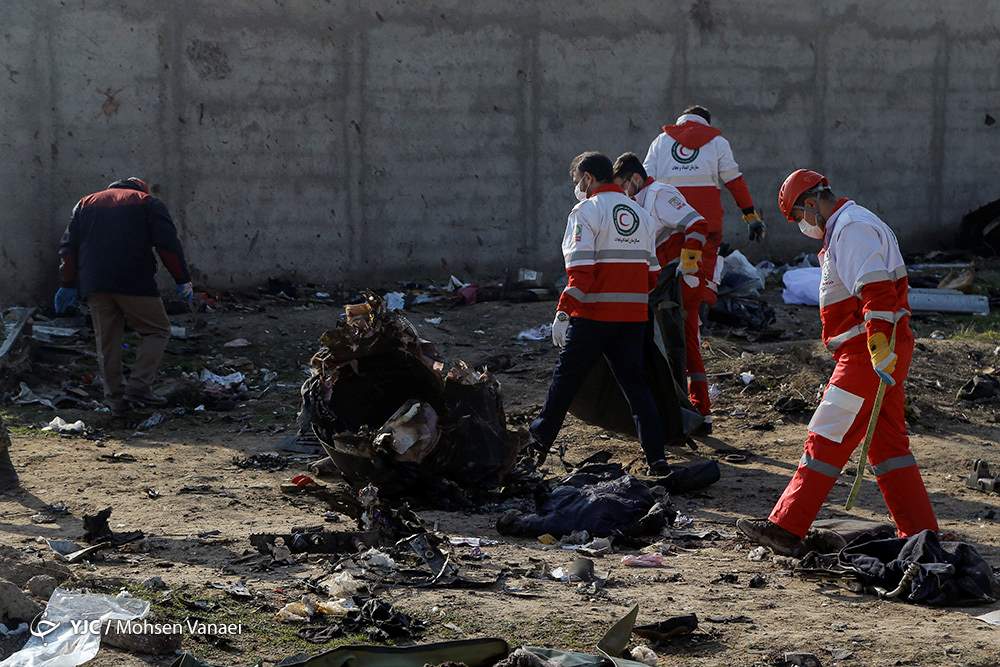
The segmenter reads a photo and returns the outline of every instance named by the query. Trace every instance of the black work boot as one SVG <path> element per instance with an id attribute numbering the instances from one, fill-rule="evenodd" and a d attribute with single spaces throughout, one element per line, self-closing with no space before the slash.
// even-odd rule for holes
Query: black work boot
<path id="1" fill-rule="evenodd" d="M 647 475 L 651 477 L 664 477 L 671 473 L 671 467 L 665 460 L 661 459 L 648 464 Z"/>
<path id="2" fill-rule="evenodd" d="M 802 540 L 794 534 L 766 519 L 739 519 L 736 523 L 738 530 L 755 543 L 769 548 L 777 554 L 796 557 L 800 554 L 802 547 Z"/>
<path id="3" fill-rule="evenodd" d="M 18 476 L 15 470 L 9 454 L 11 443 L 8 432 L 1 418 L 0 421 L 0 493 L 8 491 L 17 487 L 19 483 Z"/>

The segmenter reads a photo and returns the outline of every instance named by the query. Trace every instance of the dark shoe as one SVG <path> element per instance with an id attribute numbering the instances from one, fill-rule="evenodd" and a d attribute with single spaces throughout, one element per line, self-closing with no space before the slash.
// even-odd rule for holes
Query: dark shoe
<path id="1" fill-rule="evenodd" d="M 9 455 L 10 441 L 6 427 L 0 419 L 0 493 L 11 490 L 17 487 L 19 483 L 19 479 Z"/>
<path id="2" fill-rule="evenodd" d="M 738 519 L 736 525 L 738 530 L 755 543 L 769 548 L 777 554 L 794 557 L 799 555 L 802 547 L 802 541 L 799 537 L 766 519 Z"/>
<path id="3" fill-rule="evenodd" d="M 169 400 L 154 393 L 149 387 L 139 390 L 126 390 L 125 399 L 129 404 L 135 404 L 141 406 L 166 406 Z"/>
<path id="4" fill-rule="evenodd" d="M 110 410 L 113 417 L 123 417 L 127 415 L 129 410 L 129 403 L 123 398 L 110 398 L 106 400 L 106 405 Z"/>
<path id="5" fill-rule="evenodd" d="M 712 421 L 705 421 L 696 429 L 690 434 L 693 436 L 710 436 L 712 433 Z"/>
<path id="6" fill-rule="evenodd" d="M 672 470 L 670 465 L 665 460 L 661 459 L 650 464 L 647 470 L 647 475 L 653 477 L 663 477 L 669 474 Z"/>

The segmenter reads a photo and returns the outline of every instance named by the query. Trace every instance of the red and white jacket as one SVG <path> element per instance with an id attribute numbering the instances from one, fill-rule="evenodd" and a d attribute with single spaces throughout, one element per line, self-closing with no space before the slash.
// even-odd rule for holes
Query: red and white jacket
<path id="1" fill-rule="evenodd" d="M 625 195 L 619 186 L 605 185 L 597 188 L 589 198 L 577 204 L 570 213 L 562 246 L 569 283 L 559 299 L 558 310 L 566 312 L 572 317 L 613 322 L 639 322 L 647 320 L 648 292 L 655 287 L 660 268 L 655 255 L 656 224 L 646 210 Z"/>
<path id="2" fill-rule="evenodd" d="M 730 144 L 718 131 L 697 114 L 686 114 L 678 118 L 676 125 L 667 125 L 651 144 L 644 161 L 644 167 L 648 175 L 658 181 L 677 187 L 690 205 L 706 219 L 708 233 L 722 233 L 723 210 L 720 192 L 724 184 L 744 214 L 752 212 L 754 207 L 749 190 L 734 158 Z"/>
<path id="3" fill-rule="evenodd" d="M 701 250 L 706 240 L 707 224 L 703 216 L 690 206 L 680 191 L 674 186 L 655 181 L 652 177 L 648 177 L 642 189 L 635 194 L 635 201 L 650 214 L 657 226 L 656 237 L 656 254 L 659 265 L 664 266 L 675 258 L 669 256 L 668 247 L 676 247 L 679 253 L 679 248 Z"/>
<path id="4" fill-rule="evenodd" d="M 850 200 L 841 198 L 835 211 L 827 221 L 822 261 L 822 275 L 820 289 L 820 315 L 822 323 L 822 341 L 835 356 L 846 350 L 867 345 L 867 338 L 879 331 L 890 337 L 894 322 L 898 321 L 897 338 L 909 335 L 909 315 L 907 271 L 894 233 L 876 214 Z"/>

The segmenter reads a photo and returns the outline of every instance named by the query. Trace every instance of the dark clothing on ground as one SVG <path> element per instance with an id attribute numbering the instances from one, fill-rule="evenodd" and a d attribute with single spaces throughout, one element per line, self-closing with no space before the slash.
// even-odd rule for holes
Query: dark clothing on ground
<path id="1" fill-rule="evenodd" d="M 588 374 L 602 356 L 606 359 L 629 405 L 641 445 L 649 463 L 665 459 L 665 437 L 663 425 L 653 396 L 645 377 L 644 354 L 646 322 L 608 322 L 572 317 L 567 334 L 566 347 L 561 351 L 545 403 L 539 416 L 530 427 L 531 435 L 545 447 L 551 446 L 562 426 L 570 405 Z"/>
<path id="2" fill-rule="evenodd" d="M 92 293 L 107 293 L 137 296 L 159 296 L 155 278 L 157 266 L 153 251 L 154 247 L 177 284 L 190 282 L 189 272 L 174 224 L 164 203 L 127 182 L 119 181 L 105 190 L 86 196 L 77 203 L 60 245 L 62 287 L 78 287 L 81 299 Z"/>
<path id="3" fill-rule="evenodd" d="M 624 531 L 644 517 L 654 505 L 655 500 L 647 487 L 634 477 L 624 475 L 617 479 L 579 487 L 569 484 L 562 484 L 554 488 L 535 513 L 520 515 L 512 514 L 498 522 L 497 529 L 501 534 L 534 537 L 547 533 L 559 537 L 580 530 L 585 530 L 593 537 L 606 537 L 618 531 Z M 662 523 L 656 530 L 662 529 Z"/>
<path id="4" fill-rule="evenodd" d="M 892 538 L 848 545 L 839 555 L 839 565 L 857 573 L 864 584 L 892 590 L 898 585 L 910 563 L 918 563 L 919 569 L 911 583 L 911 587 L 900 599 L 910 602 L 935 606 L 962 606 L 995 602 L 998 592 L 995 587 L 992 569 L 972 545 L 961 542 L 941 542 L 936 532 L 925 530 L 906 538 Z"/>

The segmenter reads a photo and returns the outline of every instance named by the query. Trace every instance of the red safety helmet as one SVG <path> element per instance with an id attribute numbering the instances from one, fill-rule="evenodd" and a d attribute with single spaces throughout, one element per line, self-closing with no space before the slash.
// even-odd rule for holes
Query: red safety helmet
<path id="1" fill-rule="evenodd" d="M 819 186 L 830 186 L 825 176 L 815 171 L 804 169 L 797 169 L 786 178 L 779 189 L 778 198 L 779 209 L 789 222 L 796 222 L 792 217 L 792 209 L 801 195 Z"/>

